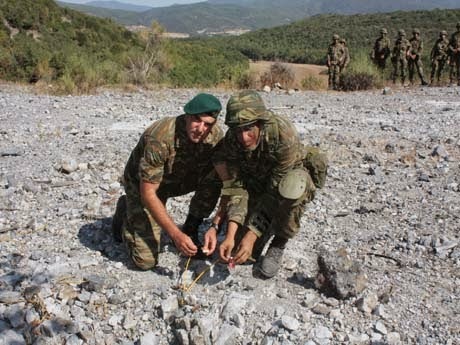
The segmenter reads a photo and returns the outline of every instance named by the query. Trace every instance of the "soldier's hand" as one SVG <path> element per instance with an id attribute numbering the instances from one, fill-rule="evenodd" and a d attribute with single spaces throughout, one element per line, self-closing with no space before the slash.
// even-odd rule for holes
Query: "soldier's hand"
<path id="1" fill-rule="evenodd" d="M 241 241 L 237 252 L 234 257 L 236 265 L 237 264 L 242 264 L 244 263 L 251 257 L 254 245 L 256 240 L 257 240 L 257 236 L 254 232 L 250 231 L 248 231 Z"/>
<path id="2" fill-rule="evenodd" d="M 186 256 L 194 256 L 197 252 L 198 248 L 195 245 L 190 237 L 185 234 L 181 232 L 176 235 L 178 236 L 173 237 L 173 240 L 177 249 L 183 254 Z"/>
<path id="3" fill-rule="evenodd" d="M 202 248 L 202 252 L 207 256 L 211 255 L 214 251 L 216 247 L 217 243 L 217 232 L 215 228 L 211 226 L 205 234 L 204 239 L 204 244 Z"/>
<path id="4" fill-rule="evenodd" d="M 219 253 L 221 260 L 225 261 L 223 262 L 228 262 L 230 258 L 232 255 L 232 251 L 234 247 L 235 243 L 234 239 L 232 238 L 227 238 L 220 244 L 219 249 Z"/>

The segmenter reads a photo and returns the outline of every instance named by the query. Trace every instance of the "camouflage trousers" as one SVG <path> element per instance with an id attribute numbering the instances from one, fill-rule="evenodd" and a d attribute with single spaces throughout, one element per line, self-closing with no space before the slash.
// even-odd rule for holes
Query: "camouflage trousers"
<path id="1" fill-rule="evenodd" d="M 316 188 L 309 174 L 307 174 L 308 178 L 305 190 L 301 197 L 295 200 L 283 198 L 279 193 L 261 193 L 251 190 L 249 181 L 248 186 L 248 216 L 246 219 L 245 225 L 248 229 L 255 228 L 260 235 L 255 245 L 253 256 L 256 260 L 261 253 L 266 242 L 274 235 L 281 238 L 290 239 L 294 237 L 300 230 L 300 220 L 305 211 L 307 203 L 314 199 Z M 252 211 L 255 209 L 259 210 L 255 216 Z M 241 231 L 238 231 L 242 236 Z"/>
<path id="2" fill-rule="evenodd" d="M 423 70 L 423 64 L 421 60 L 422 59 L 417 58 L 415 59 L 409 59 L 408 62 L 409 79 L 412 84 L 414 81 L 415 71 L 417 71 L 419 77 L 422 83 L 425 84 L 425 82 Z"/>
<path id="3" fill-rule="evenodd" d="M 431 68 L 431 72 L 430 79 L 432 84 L 434 81 L 434 79 L 436 76 L 437 82 L 440 82 L 442 73 L 443 70 L 446 62 L 446 59 L 444 58 L 440 59 L 436 59 L 436 58 L 432 60 Z"/>
<path id="4" fill-rule="evenodd" d="M 339 86 L 340 76 L 340 68 L 339 64 L 331 64 L 328 68 L 328 85 L 329 89 L 338 90 Z"/>
<path id="5" fill-rule="evenodd" d="M 125 183 L 126 199 L 126 214 L 122 228 L 122 233 L 123 241 L 126 245 L 130 256 L 135 265 L 142 270 L 147 270 L 155 267 L 158 263 L 158 256 L 160 249 L 161 233 L 161 229 L 147 209 L 143 207 L 138 190 L 133 184 Z M 189 213 L 198 218 L 205 218 L 209 216 L 214 209 L 220 195 L 221 183 L 213 169 L 203 180 L 199 181 L 190 180 L 184 181 L 163 181 L 158 189 L 157 195 L 165 206 L 169 198 L 179 196 L 194 192 L 189 209 Z"/>
<path id="6" fill-rule="evenodd" d="M 401 58 L 397 57 L 396 57 L 392 59 L 393 66 L 393 70 L 392 77 L 393 83 L 395 83 L 399 75 L 401 78 L 401 82 L 403 83 L 405 82 L 407 65 L 408 64 L 406 58 L 402 57 Z"/>
<path id="7" fill-rule="evenodd" d="M 450 58 L 450 82 L 453 83 L 455 79 L 455 77 L 457 77 L 458 85 L 460 85 L 460 53 L 459 53 L 452 55 Z"/>

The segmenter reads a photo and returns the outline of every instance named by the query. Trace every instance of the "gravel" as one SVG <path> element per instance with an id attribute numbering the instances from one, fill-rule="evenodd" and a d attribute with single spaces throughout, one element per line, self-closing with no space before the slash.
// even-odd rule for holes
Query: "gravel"
<path id="1" fill-rule="evenodd" d="M 330 164 L 326 187 L 320 190 L 301 220 L 301 232 L 288 243 L 282 269 L 274 279 L 263 280 L 253 270 L 253 265 L 236 266 L 233 270 L 220 263 L 192 260 L 185 273 L 186 258 L 179 256 L 173 245 L 165 238 L 158 268 L 145 272 L 137 270 L 128 260 L 123 245 L 114 242 L 110 233 L 111 218 L 117 199 L 123 191 L 120 180 L 124 165 L 144 128 L 161 117 L 179 115 L 184 104 L 200 90 L 166 89 L 128 93 L 105 89 L 94 95 L 56 96 L 37 94 L 23 87 L 1 84 L 0 93 L 0 344 L 399 344 L 460 344 L 460 237 L 459 232 L 460 184 L 460 88 L 398 88 L 355 93 L 274 91 L 262 94 L 265 102 L 277 112 L 288 116 L 297 127 L 305 144 L 317 145 L 328 153 Z M 356 296 L 341 300 L 326 295 L 316 288 L 317 258 L 320 247 L 332 250 L 343 248 L 367 276 L 367 288 Z M 179 225 L 185 220 L 190 194 L 169 201 L 168 208 Z M 191 281 L 206 268 L 204 276 L 187 291 L 180 290 L 180 279 Z M 229 91 L 206 90 L 217 95 L 224 105 L 228 99 Z"/>

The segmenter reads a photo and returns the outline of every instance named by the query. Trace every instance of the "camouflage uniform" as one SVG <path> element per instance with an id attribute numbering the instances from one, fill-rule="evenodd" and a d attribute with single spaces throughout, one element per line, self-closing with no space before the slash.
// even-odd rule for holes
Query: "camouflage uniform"
<path id="1" fill-rule="evenodd" d="M 339 36 L 335 34 L 333 36 L 333 42 L 329 45 L 327 55 L 328 77 L 328 85 L 329 89 L 338 90 L 339 86 L 340 72 L 340 65 L 342 61 L 344 54 L 344 50 L 343 46 L 339 41 Z"/>
<path id="2" fill-rule="evenodd" d="M 160 184 L 157 195 L 165 205 L 168 198 L 195 192 L 189 207 L 189 214 L 199 218 L 208 217 L 213 210 L 220 195 L 221 183 L 214 171 L 212 163 L 210 159 L 217 143 L 223 138 L 223 131 L 215 124 L 203 143 L 190 143 L 187 136 L 185 114 L 177 117 L 167 117 L 153 123 L 150 127 L 146 129 L 130 156 L 124 171 L 124 185 L 126 193 L 126 217 L 124 221 L 122 230 L 123 240 L 127 245 L 131 258 L 140 269 L 148 269 L 154 267 L 158 261 L 161 229 L 141 202 L 139 186 L 141 181 Z"/>
<path id="3" fill-rule="evenodd" d="M 395 42 L 392 53 L 393 73 L 392 75 L 393 83 L 396 83 L 396 80 L 399 74 L 400 75 L 402 84 L 404 84 L 406 76 L 407 62 L 407 53 L 411 46 L 409 41 L 405 38 L 405 34 L 404 30 L 399 30 L 397 39 Z"/>
<path id="4" fill-rule="evenodd" d="M 349 64 L 351 59 L 348 47 L 347 48 L 346 40 L 343 38 L 339 40 L 343 47 L 343 56 L 340 65 L 340 74 L 344 73 L 346 69 Z"/>
<path id="5" fill-rule="evenodd" d="M 227 206 L 227 219 L 254 233 L 259 237 L 252 257 L 257 257 L 260 253 L 266 240 L 272 235 L 287 241 L 298 233 L 300 225 L 300 219 L 305 210 L 306 204 L 314 198 L 316 187 L 323 187 L 326 174 L 326 160 L 324 154 L 320 154 L 317 149 L 304 147 L 294 126 L 291 121 L 264 109 L 263 121 L 257 147 L 252 150 L 245 149 L 239 142 L 234 128 L 236 125 L 226 120 L 230 128 L 226 133 L 223 144 L 213 157 L 214 165 L 225 163 L 232 180 L 224 181 L 222 196 L 230 197 Z M 258 102 L 256 92 L 246 91 L 237 96 L 237 102 L 246 110 L 246 114 L 240 115 L 240 121 L 244 123 L 241 118 L 246 115 L 253 116 L 258 110 L 251 105 Z M 300 194 L 293 196 L 288 196 L 284 191 L 283 186 L 290 183 L 300 186 Z M 229 112 L 229 106 L 227 106 L 227 120 Z M 308 172 L 313 167 L 314 172 Z"/>
<path id="6" fill-rule="evenodd" d="M 416 69 L 422 84 L 423 85 L 428 85 L 424 78 L 422 58 L 423 42 L 420 38 L 420 31 L 417 29 L 413 29 L 413 37 L 409 40 L 410 44 L 410 48 L 408 52 L 408 60 L 409 80 L 412 85 L 414 81 L 415 69 Z"/>
<path id="7" fill-rule="evenodd" d="M 450 82 L 453 83 L 455 74 L 457 75 L 457 82 L 460 87 L 460 22 L 456 24 L 457 31 L 453 33 L 450 39 L 449 43 L 450 65 L 451 63 L 450 76 Z"/>
<path id="8" fill-rule="evenodd" d="M 430 57 L 432 64 L 430 79 L 432 85 L 436 74 L 437 81 L 439 84 L 441 77 L 442 71 L 446 62 L 448 59 L 448 51 L 449 41 L 447 38 L 447 32 L 443 30 L 440 33 L 439 37 L 435 43 L 431 51 Z"/>
<path id="9" fill-rule="evenodd" d="M 373 49 L 371 53 L 371 58 L 376 65 L 379 69 L 384 70 L 386 66 L 386 61 L 390 54 L 390 41 L 387 36 L 387 30 L 383 27 L 380 32 L 381 36 L 375 40 Z"/>

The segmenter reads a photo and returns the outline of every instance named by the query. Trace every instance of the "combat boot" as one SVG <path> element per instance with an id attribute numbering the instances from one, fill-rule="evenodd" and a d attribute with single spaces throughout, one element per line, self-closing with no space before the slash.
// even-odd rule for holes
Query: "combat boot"
<path id="1" fill-rule="evenodd" d="M 116 209 L 115 213 L 112 219 L 112 226 L 111 224 L 112 233 L 114 240 L 119 243 L 123 242 L 122 235 L 122 229 L 124 220 L 126 217 L 126 195 L 122 195 L 118 200 L 117 202 Z"/>
<path id="2" fill-rule="evenodd" d="M 271 278 L 275 276 L 278 272 L 281 266 L 284 251 L 286 244 L 288 240 L 275 236 L 260 264 L 259 269 L 260 273 L 267 278 Z"/>

